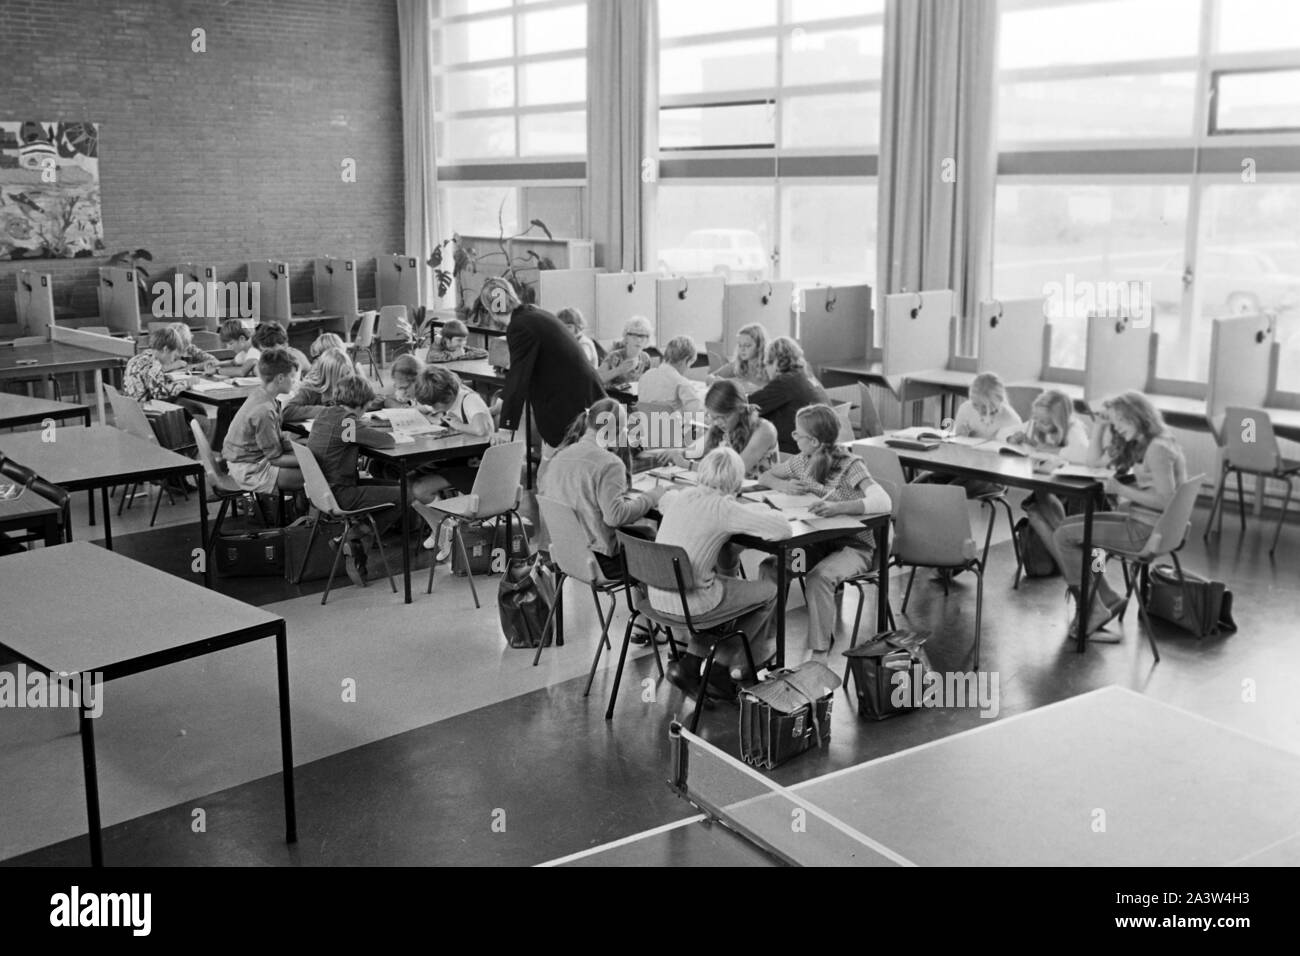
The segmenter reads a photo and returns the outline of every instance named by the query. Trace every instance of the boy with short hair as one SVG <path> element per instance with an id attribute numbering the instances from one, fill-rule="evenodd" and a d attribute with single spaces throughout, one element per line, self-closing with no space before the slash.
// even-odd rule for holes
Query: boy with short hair
<path id="1" fill-rule="evenodd" d="M 426 362 L 433 363 L 467 360 L 485 359 L 489 356 L 487 350 L 467 347 L 468 329 L 460 319 L 451 319 L 444 323 L 439 334 L 426 355 Z"/>
<path id="2" fill-rule="evenodd" d="M 277 396 L 291 394 L 298 381 L 298 364 L 284 347 L 272 347 L 262 351 L 257 367 L 261 385 L 253 390 L 236 414 L 227 432 L 222 451 L 230 476 L 244 490 L 262 494 L 271 494 L 279 490 L 296 490 L 304 487 L 303 478 L 291 445 L 281 430 L 281 411 Z"/>
<path id="3" fill-rule="evenodd" d="M 275 347 L 284 348 L 294 360 L 298 367 L 300 374 L 306 374 L 310 369 L 311 363 L 307 356 L 299 350 L 290 346 L 288 334 L 283 325 L 275 321 L 266 321 L 259 324 L 253 333 L 252 344 L 262 351 Z"/>
<path id="4" fill-rule="evenodd" d="M 230 360 L 221 363 L 220 374 L 231 377 L 243 377 L 248 375 L 255 369 L 261 353 L 259 349 L 252 344 L 250 332 L 240 319 L 233 318 L 222 321 L 218 331 L 223 347 L 235 350 L 235 354 Z"/>

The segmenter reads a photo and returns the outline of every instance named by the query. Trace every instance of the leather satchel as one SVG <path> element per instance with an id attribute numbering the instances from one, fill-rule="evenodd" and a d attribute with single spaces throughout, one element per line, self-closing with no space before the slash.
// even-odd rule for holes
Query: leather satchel
<path id="1" fill-rule="evenodd" d="M 741 756 L 744 761 L 760 768 L 771 769 L 816 746 L 822 747 L 830 740 L 830 721 L 834 690 L 841 684 L 838 676 L 821 662 L 809 661 L 794 669 L 777 670 L 759 683 L 743 690 L 740 697 L 740 724 Z"/>

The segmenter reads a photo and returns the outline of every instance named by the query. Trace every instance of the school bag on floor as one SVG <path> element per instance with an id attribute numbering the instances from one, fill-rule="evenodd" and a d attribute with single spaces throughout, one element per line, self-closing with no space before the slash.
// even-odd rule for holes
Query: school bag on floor
<path id="1" fill-rule="evenodd" d="M 546 625 L 555 597 L 555 575 L 546 560 L 539 555 L 512 558 L 500 580 L 498 591 L 498 607 L 502 633 L 511 648 L 535 648 L 545 641 L 550 644 L 553 633 L 546 633 Z"/>
<path id="2" fill-rule="evenodd" d="M 740 748 L 743 761 L 761 768 L 771 769 L 816 746 L 823 746 L 830 740 L 833 691 L 840 686 L 840 678 L 821 662 L 808 661 L 795 668 L 775 671 L 760 683 L 746 688 L 740 694 Z"/>
<path id="3" fill-rule="evenodd" d="M 1150 570 L 1146 609 L 1150 615 L 1172 623 L 1199 636 L 1213 635 L 1225 631 L 1236 631 L 1237 627 L 1232 615 L 1232 594 L 1222 582 L 1210 581 L 1186 571 L 1182 573 L 1186 584 L 1186 595 L 1179 583 L 1176 570 L 1170 565 L 1156 565 Z"/>
<path id="4" fill-rule="evenodd" d="M 857 693 L 860 715 L 880 720 L 915 709 L 915 695 L 913 688 L 932 668 L 924 646 L 930 635 L 929 631 L 896 630 L 877 634 L 874 639 L 845 651 Z M 900 672 L 905 672 L 906 680 L 901 686 L 894 678 Z"/>
<path id="5" fill-rule="evenodd" d="M 1028 578 L 1052 577 L 1060 573 L 1054 558 L 1026 517 L 1021 517 L 1015 524 L 1013 529 L 1021 559 L 1023 575 Z"/>

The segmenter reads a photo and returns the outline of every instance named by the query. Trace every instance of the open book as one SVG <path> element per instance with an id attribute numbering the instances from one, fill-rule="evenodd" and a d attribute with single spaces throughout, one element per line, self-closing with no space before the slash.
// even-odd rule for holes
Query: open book
<path id="1" fill-rule="evenodd" d="M 190 390 L 198 392 L 207 392 L 231 388 L 232 381 L 228 379 L 222 380 L 195 379 L 187 386 Z"/>
<path id="2" fill-rule="evenodd" d="M 441 426 L 429 421 L 424 415 L 414 408 L 394 408 L 378 410 L 371 413 L 372 419 L 385 421 L 391 426 L 395 439 L 399 436 L 432 435 L 442 433 L 446 430 Z"/>
<path id="3" fill-rule="evenodd" d="M 1052 471 L 1053 475 L 1061 477 L 1088 478 L 1099 480 L 1104 480 L 1113 476 L 1113 470 L 1106 468 L 1089 466 L 1077 464 L 1064 464 Z"/>

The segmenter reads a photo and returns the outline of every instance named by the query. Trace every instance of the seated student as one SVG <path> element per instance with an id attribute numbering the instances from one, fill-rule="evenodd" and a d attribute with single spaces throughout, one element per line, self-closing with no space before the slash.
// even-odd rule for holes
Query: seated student
<path id="1" fill-rule="evenodd" d="M 646 371 L 638 385 L 638 401 L 670 405 L 676 411 L 691 413 L 702 411 L 703 407 L 695 382 L 686 377 L 685 372 L 691 367 L 697 356 L 696 344 L 690 336 L 679 336 L 669 341 L 665 347 L 663 363 Z"/>
<path id="2" fill-rule="evenodd" d="M 282 324 L 275 321 L 266 321 L 259 324 L 254 331 L 251 343 L 261 351 L 275 347 L 285 348 L 297 364 L 300 374 L 304 375 L 309 371 L 311 364 L 307 356 L 297 349 L 290 346 L 287 332 Z"/>
<path id="3" fill-rule="evenodd" d="M 219 336 L 224 348 L 235 349 L 235 355 L 230 359 L 221 363 L 220 373 L 225 376 L 238 377 L 246 377 L 254 372 L 261 351 L 252 344 L 250 332 L 240 319 L 227 319 L 222 322 L 219 328 Z"/>
<path id="4" fill-rule="evenodd" d="M 1038 453 L 1048 454 L 1065 462 L 1082 464 L 1088 461 L 1090 439 L 1089 430 L 1083 420 L 1073 415 L 1073 403 L 1067 395 L 1059 390 L 1050 389 L 1041 393 L 1033 402 L 1030 423 L 1005 429 L 1001 437 L 1010 444 L 1021 446 Z M 1042 491 L 1034 491 L 1021 504 L 1030 526 L 1049 552 L 1054 554 L 1053 533 L 1065 519 L 1068 512 L 1058 496 Z"/>
<path id="5" fill-rule="evenodd" d="M 437 366 L 423 369 L 417 379 L 412 394 L 419 407 L 428 409 L 427 414 L 432 417 L 441 416 L 441 423 L 459 433 L 490 439 L 496 429 L 492 416 L 484 400 L 449 370 Z M 468 493 L 472 490 L 478 467 L 469 464 L 470 458 L 459 462 L 445 461 L 436 466 L 436 477 L 442 480 L 444 487 L 449 485 L 461 493 Z M 438 535 L 431 534 L 423 544 L 427 550 L 438 544 L 438 551 L 435 560 L 445 560 L 450 554 L 454 519 L 445 519 Z"/>
<path id="6" fill-rule="evenodd" d="M 355 372 L 345 351 L 330 349 L 321 354 L 284 405 L 282 413 L 282 421 L 287 423 L 305 421 L 317 418 L 326 407 L 335 404 L 335 390 L 339 381 Z"/>
<path id="7" fill-rule="evenodd" d="M 767 350 L 766 331 L 762 325 L 755 323 L 742 327 L 737 334 L 736 349 L 731 361 L 718 368 L 709 378 L 710 382 L 723 379 L 735 380 L 747 395 L 768 384 L 771 380 L 765 361 Z"/>
<path id="8" fill-rule="evenodd" d="M 439 333 L 427 352 L 425 362 L 430 363 L 439 363 L 455 361 L 485 359 L 489 356 L 486 349 L 467 347 L 468 331 L 464 323 L 458 319 L 451 319 L 444 323 Z"/>
<path id="9" fill-rule="evenodd" d="M 749 401 L 758 408 L 763 417 L 775 425 L 781 452 L 796 453 L 798 449 L 793 437 L 796 412 L 809 404 L 831 404 L 825 391 L 807 367 L 801 347 L 794 340 L 787 337 L 778 337 L 767 348 L 766 361 L 769 383 L 750 394 Z"/>
<path id="10" fill-rule="evenodd" d="M 307 444 L 319 463 L 339 507 L 348 510 L 388 503 L 394 507 L 374 514 L 378 534 L 383 535 L 400 519 L 400 490 L 397 484 L 361 479 L 358 474 L 358 458 L 362 445 L 383 448 L 396 446 L 391 431 L 372 428 L 363 424 L 360 415 L 375 397 L 373 388 L 367 380 L 355 374 L 347 374 L 338 380 L 332 390 L 335 401 L 316 415 Z M 363 587 L 368 573 L 367 556 L 373 535 L 367 523 L 357 522 L 345 553 L 345 570 L 355 585 Z"/>
<path id="11" fill-rule="evenodd" d="M 769 488 L 795 494 L 814 494 L 823 499 L 809 508 L 816 515 L 861 515 L 891 511 L 891 501 L 887 492 L 872 479 L 863 460 L 837 444 L 841 422 L 831 406 L 814 404 L 797 412 L 794 436 L 800 452 L 761 475 L 758 482 Z M 804 563 L 809 622 L 807 642 L 811 657 L 824 662 L 833 640 L 836 617 L 835 590 L 844 580 L 867 572 L 875 566 L 875 533 L 865 530 L 859 533 L 846 533 L 844 537 L 814 543 L 805 547 Z M 776 580 L 775 558 L 768 558 L 763 565 L 764 574 Z"/>
<path id="12" fill-rule="evenodd" d="M 312 343 L 309 349 L 309 358 L 314 362 L 321 354 L 330 349 L 337 349 L 347 354 L 347 346 L 342 337 L 334 333 L 322 332 Z"/>
<path id="13" fill-rule="evenodd" d="M 214 356 L 194 346 L 191 328 L 182 321 L 170 324 L 180 337 L 181 345 L 174 365 L 165 370 L 169 371 L 178 370 L 194 366 L 200 367 L 203 372 L 209 374 L 217 370 L 219 363 Z"/>
<path id="14" fill-rule="evenodd" d="M 246 491 L 267 494 L 280 490 L 297 490 L 303 487 L 302 474 L 289 441 L 282 433 L 278 396 L 289 394 L 298 383 L 298 365 L 287 349 L 273 346 L 263 351 L 258 361 L 258 374 L 262 384 L 251 393 L 237 412 L 229 427 L 222 450 L 231 478 Z"/>
<path id="15" fill-rule="evenodd" d="M 409 353 L 396 357 L 390 369 L 391 384 L 383 398 L 383 408 L 418 407 L 414 396 L 414 388 L 417 380 L 424 367 L 417 357 Z M 431 410 L 426 406 L 419 409 L 427 415 Z"/>
<path id="16" fill-rule="evenodd" d="M 667 488 L 661 485 L 644 491 L 630 490 L 623 461 L 605 446 L 612 429 L 619 427 L 621 409 L 618 400 L 606 398 L 596 401 L 589 410 L 576 417 L 562 445 L 553 457 L 539 484 L 540 495 L 561 501 L 574 509 L 586 533 L 589 547 L 605 578 L 613 580 L 622 580 L 621 555 L 615 529 L 653 540 L 655 529 L 645 516 L 656 507 Z M 633 643 L 646 643 L 647 630 L 639 619 Z"/>
<path id="17" fill-rule="evenodd" d="M 625 324 L 622 344 L 610 351 L 598 369 L 598 374 L 602 383 L 607 386 L 618 386 L 637 381 L 650 366 L 650 358 L 643 352 L 653 333 L 649 320 L 642 316 L 632 316 Z"/>
<path id="18" fill-rule="evenodd" d="M 563 308 L 556 313 L 556 317 L 568 328 L 578 342 L 585 356 L 593 367 L 599 366 L 600 360 L 596 344 L 586 333 L 586 321 L 581 312 L 575 308 Z"/>
<path id="19" fill-rule="evenodd" d="M 169 325 L 157 329 L 150 334 L 150 347 L 139 352 L 128 361 L 123 372 L 123 394 L 140 402 L 172 399 L 188 388 L 190 383 L 188 378 L 173 380 L 167 376 L 166 369 L 177 364 L 183 345 L 183 339 L 174 326 Z"/>
<path id="20" fill-rule="evenodd" d="M 999 376 L 993 373 L 981 373 L 973 379 L 969 389 L 969 397 L 958 407 L 952 430 L 953 436 L 992 439 L 1010 433 L 1023 424 L 1020 417 L 1007 401 L 1005 388 Z M 964 486 L 968 498 L 972 499 L 1005 491 L 1005 487 L 996 483 L 972 478 L 965 478 L 930 473 L 922 476 L 917 480 L 930 483 L 958 484 Z"/>
<path id="21" fill-rule="evenodd" d="M 1120 499 L 1120 509 L 1093 514 L 1092 547 L 1104 549 L 1110 544 L 1139 549 L 1146 543 L 1161 513 L 1171 503 L 1178 486 L 1188 479 L 1184 454 L 1158 411 L 1142 393 L 1130 390 L 1105 401 L 1089 446 L 1088 464 L 1113 468 L 1118 475 L 1132 475 L 1131 484 L 1110 477 L 1105 483 L 1105 493 Z M 1084 516 L 1064 518 L 1053 534 L 1054 554 L 1077 605 L 1079 580 L 1090 557 L 1083 554 Z M 1122 611 L 1127 601 L 1111 585 L 1103 571 L 1093 571 L 1090 586 L 1091 597 L 1086 626 L 1089 633 L 1103 627 Z"/>
<path id="22" fill-rule="evenodd" d="M 728 614 L 758 604 L 758 608 L 746 614 L 737 623 L 748 637 L 756 666 L 761 666 L 775 655 L 774 614 L 777 600 L 775 582 L 767 578 L 750 581 L 731 576 L 718 568 L 719 558 L 732 536 L 745 533 L 770 540 L 780 540 L 791 536 L 790 523 L 779 513 L 768 508 L 743 503 L 737 496 L 744 478 L 745 466 L 738 453 L 728 448 L 716 448 L 703 458 L 698 469 L 699 485 L 665 493 L 660 502 L 662 520 L 655 541 L 682 547 L 689 557 L 697 587 L 687 594 L 687 605 L 695 622 L 717 622 L 727 618 Z M 702 666 L 710 645 L 694 638 L 681 660 L 670 665 L 667 676 L 690 694 L 698 690 Z M 740 640 L 734 638 L 718 649 L 716 660 L 736 680 L 752 679 Z M 681 601 L 677 592 L 650 588 L 647 597 L 657 612 L 681 620 Z M 735 690 L 723 680 L 710 682 L 727 696 Z"/>
<path id="23" fill-rule="evenodd" d="M 722 380 L 710 386 L 705 396 L 704 404 L 709 430 L 695 448 L 684 454 L 678 451 L 665 451 L 656 455 L 661 462 L 687 466 L 692 458 L 701 457 L 718 447 L 730 447 L 741 455 L 747 477 L 754 477 L 770 468 L 775 461 L 778 439 L 775 425 L 761 417 L 756 406 L 748 404 L 738 385 L 733 380 Z"/>

